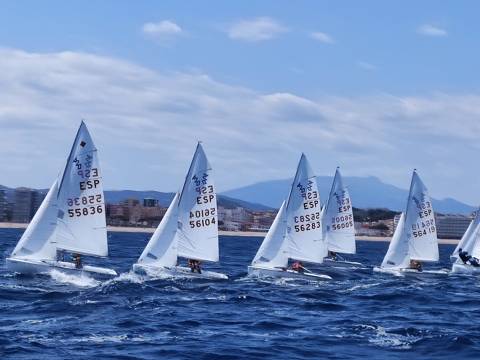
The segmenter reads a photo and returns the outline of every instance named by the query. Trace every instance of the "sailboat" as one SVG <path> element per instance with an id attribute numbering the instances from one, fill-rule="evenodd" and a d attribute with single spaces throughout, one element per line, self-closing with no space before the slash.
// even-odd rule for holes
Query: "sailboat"
<path id="1" fill-rule="evenodd" d="M 430 197 L 428 191 L 415 170 L 414 171 L 412 177 L 406 209 L 401 215 L 388 249 L 380 268 L 375 268 L 376 271 L 395 272 L 401 271 L 406 272 L 417 272 L 422 271 L 419 266 L 420 262 L 435 262 L 439 260 L 439 255 L 437 235 L 434 214 Z"/>
<path id="2" fill-rule="evenodd" d="M 327 275 L 315 273 L 305 268 L 304 271 L 298 271 L 288 268 L 289 259 L 316 264 L 321 264 L 327 253 L 327 247 L 323 237 L 321 219 L 321 209 L 320 198 L 316 178 L 304 154 L 302 154 L 297 169 L 287 200 L 283 202 L 275 219 L 257 253 L 248 269 L 248 273 L 253 276 L 266 277 L 304 278 L 316 280 L 332 279 Z"/>
<path id="3" fill-rule="evenodd" d="M 473 220 L 472 220 L 462 238 L 455 249 L 451 256 L 452 263 L 452 273 L 480 273 L 480 267 L 475 267 L 467 262 L 466 264 L 460 259 L 459 254 L 460 249 L 465 252 L 469 255 L 480 260 L 480 209 L 478 209 Z"/>
<path id="4" fill-rule="evenodd" d="M 142 274 L 153 275 L 164 274 L 169 276 L 196 277 L 212 279 L 229 279 L 226 275 L 211 271 L 202 270 L 201 273 L 192 271 L 192 268 L 178 265 L 179 257 L 195 261 L 219 262 L 219 258 L 217 209 L 216 194 L 212 176 L 212 169 L 200 142 L 197 146 L 181 192 L 176 193 L 165 215 L 133 268 L 134 272 Z"/>
<path id="5" fill-rule="evenodd" d="M 6 260 L 8 269 L 20 273 L 32 274 L 37 273 L 47 273 L 54 269 L 72 273 L 83 273 L 107 276 L 116 276 L 117 274 L 113 269 L 81 264 L 80 255 L 103 257 L 108 257 L 108 248 L 105 213 L 105 207 L 101 173 L 96 148 L 84 122 L 82 120 L 66 164 L 59 178 L 55 180 L 38 210 L 11 254 Z M 77 259 L 77 263 L 63 261 L 64 252 L 71 252 Z"/>
<path id="6" fill-rule="evenodd" d="M 356 250 L 354 220 L 351 199 L 348 190 L 344 185 L 339 168 L 337 167 L 336 171 L 328 199 L 325 205 L 322 209 L 321 215 L 324 238 L 328 245 L 328 255 L 325 259 L 325 265 L 344 266 L 361 266 L 362 264 L 357 262 L 347 261 L 336 253 L 349 254 L 355 254 Z"/>

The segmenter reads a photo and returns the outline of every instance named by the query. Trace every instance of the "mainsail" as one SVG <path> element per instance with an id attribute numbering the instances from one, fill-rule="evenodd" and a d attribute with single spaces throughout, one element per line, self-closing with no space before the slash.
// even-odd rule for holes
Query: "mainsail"
<path id="1" fill-rule="evenodd" d="M 55 259 L 56 255 L 56 248 L 54 244 L 57 215 L 58 210 L 57 203 L 58 182 L 56 180 L 51 187 L 41 205 L 16 246 L 11 256 L 38 260 L 42 259 L 49 260 Z"/>
<path id="2" fill-rule="evenodd" d="M 289 257 L 288 250 L 288 242 L 286 236 L 287 221 L 285 215 L 285 200 L 281 206 L 270 228 L 255 257 L 252 262 L 252 265 L 258 265 L 274 269 L 275 268 L 283 268 L 287 266 Z"/>
<path id="3" fill-rule="evenodd" d="M 355 235 L 353 212 L 351 201 L 348 190 L 343 184 L 342 178 L 339 169 L 337 168 L 329 196 L 327 202 L 322 211 L 322 223 L 324 238 L 328 245 L 328 250 L 341 253 L 353 254 L 356 252 Z"/>
<path id="4" fill-rule="evenodd" d="M 408 268 L 410 260 L 409 253 L 409 244 L 408 239 L 405 235 L 405 216 L 402 212 L 393 236 L 390 242 L 388 250 L 385 256 L 381 266 L 382 268 L 395 269 Z"/>
<path id="5" fill-rule="evenodd" d="M 199 143 L 197 147 L 182 190 L 179 201 L 178 230 L 178 256 L 191 259 L 215 262 L 219 260 L 218 235 L 216 190 L 214 186 L 211 167 L 201 144 Z"/>
<path id="6" fill-rule="evenodd" d="M 177 192 L 176 194 L 163 218 L 140 257 L 137 263 L 152 264 L 159 266 L 170 267 L 176 265 L 177 261 L 177 232 L 179 195 Z"/>
<path id="7" fill-rule="evenodd" d="M 452 256 L 456 261 L 459 257 L 458 258 L 459 248 L 466 252 L 470 255 L 479 259 L 480 253 L 480 209 L 478 209 L 473 220 L 472 220 L 462 238 L 452 254 Z"/>
<path id="8" fill-rule="evenodd" d="M 416 171 L 414 171 L 412 177 L 410 190 L 405 217 L 405 234 L 409 241 L 410 248 L 409 253 L 411 259 L 421 261 L 439 261 L 438 242 L 434 214 L 431 201 L 427 189 L 421 180 Z"/>
<path id="9" fill-rule="evenodd" d="M 327 247 L 323 237 L 321 221 L 321 206 L 319 193 L 316 178 L 304 154 L 302 154 L 286 205 L 287 233 L 289 240 L 289 253 L 291 258 L 298 260 L 316 263 L 322 263 L 324 258 L 327 254 Z"/>
<path id="10" fill-rule="evenodd" d="M 77 253 L 104 257 L 108 256 L 108 250 L 106 226 L 104 196 L 102 182 L 102 177 L 99 165 L 97 150 L 92 140 L 85 123 L 82 121 L 63 172 L 59 186 L 57 198 L 58 206 L 56 239 L 57 243 L 57 248 Z"/>

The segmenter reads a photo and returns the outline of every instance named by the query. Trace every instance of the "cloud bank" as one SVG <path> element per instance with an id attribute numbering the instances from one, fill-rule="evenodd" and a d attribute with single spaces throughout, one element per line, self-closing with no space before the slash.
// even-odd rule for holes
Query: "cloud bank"
<path id="1" fill-rule="evenodd" d="M 338 164 L 346 175 L 373 175 L 404 188 L 408 187 L 411 170 L 416 167 L 435 197 L 454 196 L 471 204 L 480 200 L 476 186 L 479 173 L 473 161 L 480 148 L 478 137 L 480 130 L 480 96 L 476 94 L 435 94 L 420 97 L 394 96 L 387 94 L 375 94 L 358 97 L 332 97 L 307 98 L 286 92 L 266 94 L 216 81 L 202 73 L 160 73 L 119 59 L 80 52 L 33 53 L 12 49 L 0 49 L 0 85 L 3 93 L 0 99 L 0 184 L 10 185 L 49 186 L 64 163 L 80 120 L 85 119 L 99 150 L 106 188 L 125 188 L 175 190 L 179 188 L 198 140 L 202 140 L 215 172 L 216 184 L 223 190 L 263 180 L 292 177 L 301 151 L 306 152 L 317 174 L 332 174 Z"/>

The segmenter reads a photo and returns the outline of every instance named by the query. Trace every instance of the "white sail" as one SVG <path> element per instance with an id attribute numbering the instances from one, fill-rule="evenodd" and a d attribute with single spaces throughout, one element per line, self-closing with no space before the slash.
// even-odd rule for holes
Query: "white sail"
<path id="1" fill-rule="evenodd" d="M 287 267 L 289 255 L 288 252 L 288 240 L 286 236 L 286 229 L 287 225 L 285 215 L 285 200 L 281 206 L 277 214 L 273 223 L 270 228 L 255 257 L 252 262 L 252 265 L 258 265 L 274 269 L 275 268 L 282 268 Z"/>
<path id="2" fill-rule="evenodd" d="M 321 221 L 321 206 L 319 193 L 316 178 L 304 154 L 302 154 L 290 192 L 286 206 L 287 234 L 289 238 L 289 253 L 291 258 L 298 260 L 315 263 L 322 263 L 324 258 L 327 254 L 327 247 L 323 237 Z"/>
<path id="3" fill-rule="evenodd" d="M 178 250 L 178 256 L 192 259 L 215 262 L 219 260 L 216 193 L 212 176 L 212 170 L 205 153 L 199 142 L 190 167 L 179 199 Z"/>
<path id="4" fill-rule="evenodd" d="M 437 235 L 433 207 L 427 189 L 415 171 L 414 170 L 412 178 L 405 218 L 405 229 L 406 235 L 409 240 L 410 248 L 409 253 L 411 260 L 426 261 L 438 261 L 439 255 Z"/>
<path id="5" fill-rule="evenodd" d="M 339 169 L 337 168 L 330 193 L 329 197 L 326 204 L 322 210 L 322 223 L 324 238 L 328 245 L 328 250 L 341 253 L 355 254 L 356 250 L 353 212 L 351 201 L 348 190 L 343 184 L 342 178 Z"/>
<path id="6" fill-rule="evenodd" d="M 409 242 L 407 237 L 405 233 L 405 217 L 404 213 L 402 213 L 393 236 L 390 242 L 388 250 L 385 256 L 381 266 L 382 268 L 393 269 L 397 269 L 408 268 L 410 260 L 409 253 Z"/>
<path id="7" fill-rule="evenodd" d="M 96 148 L 87 129 L 86 125 L 82 122 L 77 134 L 60 181 L 58 193 L 58 213 L 56 239 L 57 237 L 57 248 L 77 253 L 104 257 L 108 256 L 108 249 L 106 227 L 104 197 L 101 172 Z"/>
<path id="8" fill-rule="evenodd" d="M 175 266 L 177 262 L 177 250 L 178 252 L 177 238 L 178 206 L 179 194 L 177 193 L 171 203 L 163 218 L 140 257 L 137 263 L 146 264 L 155 264 L 153 265 L 168 267 Z"/>
<path id="9" fill-rule="evenodd" d="M 459 248 L 471 255 L 475 245 L 476 240 L 478 236 L 480 220 L 480 208 L 476 213 L 474 219 L 470 223 L 467 229 L 451 256 L 456 259 L 458 259 Z"/>
<path id="10" fill-rule="evenodd" d="M 11 256 L 38 260 L 51 260 L 55 259 L 56 255 L 55 236 L 56 223 L 58 210 L 57 203 L 57 197 L 58 183 L 56 180 L 51 187 L 41 205 L 13 251 Z"/>

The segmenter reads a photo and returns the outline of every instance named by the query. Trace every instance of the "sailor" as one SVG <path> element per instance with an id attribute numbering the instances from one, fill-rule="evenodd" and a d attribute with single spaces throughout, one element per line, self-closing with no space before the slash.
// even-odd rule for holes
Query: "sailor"
<path id="1" fill-rule="evenodd" d="M 189 259 L 188 261 L 188 265 L 190 268 L 192 273 L 196 271 L 200 274 L 201 274 L 200 260 Z"/>
<path id="2" fill-rule="evenodd" d="M 296 271 L 300 273 L 302 273 L 304 272 L 304 268 L 302 263 L 299 261 L 295 261 L 292 265 L 292 267 L 291 265 L 292 270 Z"/>
<path id="3" fill-rule="evenodd" d="M 422 271 L 422 265 L 420 261 L 416 260 L 410 260 L 410 269 L 414 269 L 418 271 Z"/>
<path id="4" fill-rule="evenodd" d="M 72 256 L 72 258 L 75 264 L 75 268 L 77 269 L 81 269 L 82 267 L 82 262 L 80 254 L 76 253 L 75 252 Z"/>
<path id="5" fill-rule="evenodd" d="M 468 255 L 467 251 L 462 251 L 462 247 L 461 249 L 460 247 L 458 255 L 459 257 L 463 262 L 465 264 L 472 259 L 470 255 Z"/>
<path id="6" fill-rule="evenodd" d="M 469 261 L 472 266 L 475 267 L 480 267 L 479 260 L 477 258 L 470 256 L 470 257 Z"/>
<path id="7" fill-rule="evenodd" d="M 327 254 L 328 258 L 329 258 L 335 261 L 337 260 L 337 256 L 336 252 L 332 251 L 328 251 L 328 256 Z"/>

